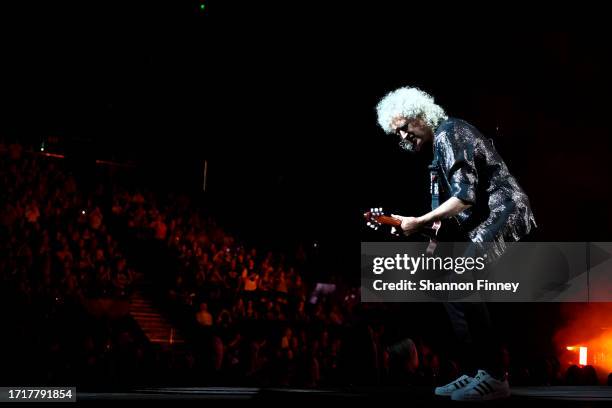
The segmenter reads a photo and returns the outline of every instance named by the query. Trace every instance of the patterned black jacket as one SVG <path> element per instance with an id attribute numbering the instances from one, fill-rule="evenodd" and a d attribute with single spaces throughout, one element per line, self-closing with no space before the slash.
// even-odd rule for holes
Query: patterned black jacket
<path id="1" fill-rule="evenodd" d="M 502 255 L 506 247 L 505 242 L 518 241 L 531 232 L 536 225 L 528 197 L 511 174 L 490 139 L 485 138 L 475 127 L 460 119 L 450 118 L 440 124 L 434 133 L 434 157 L 437 157 L 440 173 L 440 194 L 441 202 L 453 196 L 473 205 L 455 217 L 462 230 L 476 246 L 486 253 L 491 261 Z"/>

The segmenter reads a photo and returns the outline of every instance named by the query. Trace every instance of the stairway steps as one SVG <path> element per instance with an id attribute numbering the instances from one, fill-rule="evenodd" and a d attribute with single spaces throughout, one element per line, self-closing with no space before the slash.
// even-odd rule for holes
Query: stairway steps
<path id="1" fill-rule="evenodd" d="M 168 345 L 181 344 L 185 343 L 184 339 L 173 326 L 153 305 L 142 293 L 135 292 L 130 301 L 130 313 L 140 327 L 151 343 Z"/>

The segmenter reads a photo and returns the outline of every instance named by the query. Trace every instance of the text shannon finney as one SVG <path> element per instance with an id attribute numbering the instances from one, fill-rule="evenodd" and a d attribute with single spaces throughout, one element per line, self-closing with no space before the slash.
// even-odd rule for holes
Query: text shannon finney
<path id="1" fill-rule="evenodd" d="M 520 284 L 519 282 L 494 282 L 484 279 L 473 282 L 435 282 L 428 280 L 421 280 L 415 281 L 403 279 L 395 282 L 386 282 L 382 280 L 374 280 L 371 285 L 375 291 L 475 291 L 502 291 L 506 292 L 510 291 L 516 293 Z"/>

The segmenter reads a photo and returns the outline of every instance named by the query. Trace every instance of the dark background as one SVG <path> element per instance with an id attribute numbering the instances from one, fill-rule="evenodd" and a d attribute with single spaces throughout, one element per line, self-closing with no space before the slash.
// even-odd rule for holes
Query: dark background
<path id="1" fill-rule="evenodd" d="M 8 142 L 17 140 L 37 149 L 44 140 L 48 151 L 64 152 L 81 170 L 91 166 L 94 158 L 135 162 L 148 183 L 163 189 L 201 190 L 203 160 L 209 162 L 209 182 L 203 205 L 213 206 L 227 225 L 246 238 L 281 247 L 301 242 L 317 247 L 326 266 L 358 276 L 359 241 L 387 239 L 364 230 L 360 217 L 364 209 L 378 205 L 406 215 L 423 213 L 428 206 L 426 166 L 429 158 L 406 155 L 376 126 L 375 104 L 386 92 L 405 85 L 418 86 L 434 95 L 450 115 L 466 119 L 495 140 L 496 146 L 531 199 L 542 240 L 611 240 L 609 148 L 610 44 L 602 33 L 499 31 L 481 28 L 468 33 L 459 26 L 386 24 L 368 9 L 355 6 L 331 11 L 302 1 L 283 6 L 252 2 L 246 4 L 210 0 L 202 12 L 199 2 L 94 2 L 3 5 L 0 138 Z"/>

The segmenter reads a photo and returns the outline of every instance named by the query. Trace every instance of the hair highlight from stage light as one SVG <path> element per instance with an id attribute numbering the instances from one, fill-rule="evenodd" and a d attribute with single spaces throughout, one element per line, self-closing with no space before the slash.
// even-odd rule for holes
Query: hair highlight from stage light
<path id="1" fill-rule="evenodd" d="M 433 97 L 420 89 L 412 87 L 403 87 L 390 92 L 381 99 L 376 108 L 379 124 L 384 131 L 389 134 L 394 132 L 392 125 L 393 120 L 400 116 L 408 119 L 422 118 L 434 131 L 442 121 L 448 118 L 443 108 L 436 104 Z"/>

